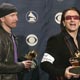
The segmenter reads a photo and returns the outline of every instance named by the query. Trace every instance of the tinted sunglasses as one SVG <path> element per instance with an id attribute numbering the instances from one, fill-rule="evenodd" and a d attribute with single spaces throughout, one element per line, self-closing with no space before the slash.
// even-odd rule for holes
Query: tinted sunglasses
<path id="1" fill-rule="evenodd" d="M 73 18 L 75 20 L 80 20 L 80 17 L 76 15 L 72 16 L 69 15 L 65 17 L 65 20 L 71 20 Z"/>

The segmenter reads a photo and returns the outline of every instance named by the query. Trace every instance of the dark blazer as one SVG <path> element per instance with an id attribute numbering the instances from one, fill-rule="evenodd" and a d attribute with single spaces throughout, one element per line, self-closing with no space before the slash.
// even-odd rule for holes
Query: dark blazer
<path id="1" fill-rule="evenodd" d="M 55 59 L 53 63 L 48 62 L 50 61 L 41 61 L 41 69 L 48 73 L 49 75 L 49 80 L 67 80 L 64 76 L 66 67 L 70 66 L 71 65 L 69 61 L 69 58 L 74 55 L 76 49 L 77 49 L 71 36 L 66 32 L 67 33 L 62 32 L 61 33 L 55 36 L 51 37 L 48 41 L 45 53 L 43 54 L 47 53 L 53 57 Z M 79 47 L 80 49 L 80 35 L 78 35 L 78 39 L 77 37 Z M 73 51 L 71 53 L 71 49 L 70 44 L 67 43 L 70 42 L 73 48 L 72 47 Z M 44 56 L 43 56 L 42 60 L 43 60 Z M 70 79 L 73 80 L 75 79 Z"/>
<path id="2" fill-rule="evenodd" d="M 16 76 L 18 72 L 22 71 L 24 69 L 24 65 L 21 63 L 15 63 L 14 60 L 14 54 L 13 43 L 11 37 L 12 36 L 8 33 L 0 26 L 0 80 L 16 80 Z"/>

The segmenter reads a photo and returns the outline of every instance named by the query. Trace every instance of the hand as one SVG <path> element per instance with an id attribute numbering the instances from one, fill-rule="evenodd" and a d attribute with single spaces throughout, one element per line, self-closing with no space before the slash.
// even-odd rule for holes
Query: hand
<path id="1" fill-rule="evenodd" d="M 71 77 L 76 78 L 80 77 L 80 75 L 78 74 L 76 74 L 69 72 L 70 69 L 76 67 L 74 66 L 70 66 L 66 68 L 65 73 L 65 77 L 69 79 L 71 79 Z"/>
<path id="2" fill-rule="evenodd" d="M 25 68 L 30 69 L 32 64 L 32 61 L 30 60 L 25 60 L 27 61 L 22 61 L 23 65 L 24 63 Z"/>

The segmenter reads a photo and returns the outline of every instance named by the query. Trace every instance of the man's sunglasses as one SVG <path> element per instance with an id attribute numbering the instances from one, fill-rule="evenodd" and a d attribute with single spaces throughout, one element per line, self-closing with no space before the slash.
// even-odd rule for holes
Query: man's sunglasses
<path id="1" fill-rule="evenodd" d="M 65 20 L 71 20 L 73 18 L 75 20 L 80 20 L 80 16 L 78 16 L 76 15 L 72 16 L 69 15 L 65 17 Z"/>

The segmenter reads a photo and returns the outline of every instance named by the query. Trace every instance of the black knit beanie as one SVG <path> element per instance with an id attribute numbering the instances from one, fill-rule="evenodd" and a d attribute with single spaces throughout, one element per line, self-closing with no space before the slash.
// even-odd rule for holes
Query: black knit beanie
<path id="1" fill-rule="evenodd" d="M 12 4 L 8 3 L 2 3 L 0 6 L 0 18 L 5 16 L 11 13 L 16 12 L 17 12 L 17 11 L 16 7 Z"/>

